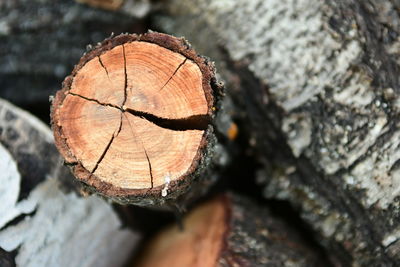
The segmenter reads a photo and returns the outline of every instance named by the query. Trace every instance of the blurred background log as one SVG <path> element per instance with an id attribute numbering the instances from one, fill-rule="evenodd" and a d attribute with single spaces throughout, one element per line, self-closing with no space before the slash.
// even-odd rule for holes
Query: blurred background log
<path id="1" fill-rule="evenodd" d="M 288 224 L 274 216 L 267 208 L 259 206 L 254 202 L 235 194 L 221 194 L 193 209 L 190 213 L 186 215 L 183 221 L 182 229 L 175 225 L 166 228 L 149 241 L 138 261 L 134 262 L 133 266 L 145 267 L 178 266 L 204 267 L 221 266 L 324 266 L 324 260 L 318 258 L 320 252 L 309 246 L 308 242 L 302 239 Z"/>
<path id="2" fill-rule="evenodd" d="M 142 8 L 131 8 L 132 12 L 128 14 L 121 11 L 109 12 L 78 3 L 72 0 L 16 0 L 6 0 L 0 2 L 0 96 L 28 110 L 34 109 L 41 115 L 41 119 L 48 121 L 48 97 L 56 92 L 60 87 L 62 81 L 70 72 L 84 52 L 87 45 L 99 42 L 113 33 L 118 34 L 122 32 L 141 32 L 148 29 L 143 27 L 145 20 L 144 16 L 150 11 L 150 4 L 142 1 L 127 1 L 144 4 Z"/>

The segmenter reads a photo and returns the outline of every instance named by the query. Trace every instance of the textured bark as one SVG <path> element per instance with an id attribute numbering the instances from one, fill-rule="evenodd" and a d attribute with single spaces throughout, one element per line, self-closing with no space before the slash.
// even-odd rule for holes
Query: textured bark
<path id="1" fill-rule="evenodd" d="M 13 266 L 14 262 L 19 266 L 121 266 L 129 257 L 139 238 L 139 234 L 126 229 L 121 229 L 122 223 L 110 205 L 99 199 L 94 197 L 83 199 L 65 187 L 60 187 L 60 179 L 69 178 L 68 170 L 63 166 L 62 161 L 53 143 L 50 129 L 33 116 L 1 99 L 0 101 L 0 258 L 1 266 Z"/>
<path id="2" fill-rule="evenodd" d="M 32 0 L 6 0 L 0 2 L 0 97 L 5 98 L 19 105 L 30 107 L 37 104 L 37 109 L 43 108 L 47 110 L 48 97 L 58 89 L 63 79 L 69 72 L 85 51 L 87 45 L 96 43 L 111 35 L 112 31 L 116 34 L 127 31 L 142 31 L 138 22 L 138 17 L 143 17 L 148 11 L 143 12 L 137 9 L 138 14 L 129 15 L 92 8 L 85 5 L 79 4 L 72 0 Z"/>
<path id="3" fill-rule="evenodd" d="M 244 113 L 243 122 L 248 128 L 250 144 L 254 146 L 265 168 L 257 180 L 265 186 L 264 195 L 268 198 L 288 199 L 299 209 L 303 218 L 312 226 L 321 242 L 341 264 L 359 266 L 393 266 L 400 261 L 400 229 L 398 225 L 400 210 L 400 129 L 399 43 L 400 21 L 398 12 L 399 4 L 395 1 L 257 1 L 193 1 L 170 1 L 167 6 L 171 19 L 167 15 L 158 17 L 158 24 L 167 32 L 188 37 L 196 49 L 215 60 L 219 71 L 227 82 L 227 92 Z"/>
<path id="4" fill-rule="evenodd" d="M 139 261 L 133 264 L 140 267 L 151 266 L 191 266 L 195 267 L 230 266 L 322 266 L 322 262 L 318 257 L 318 252 L 307 246 L 305 242 L 284 222 L 273 215 L 267 208 L 259 206 L 250 200 L 234 194 L 222 194 L 198 206 L 185 216 L 182 230 L 175 225 L 167 228 L 154 237 L 149 243 Z"/>
<path id="5" fill-rule="evenodd" d="M 318 252 L 307 246 L 305 241 L 301 239 L 295 231 L 283 221 L 275 217 L 267 208 L 258 206 L 257 204 L 245 198 L 235 195 L 228 195 L 227 199 L 230 210 L 229 225 L 229 229 L 225 238 L 225 246 L 221 252 L 219 262 L 219 266 L 305 266 L 318 266 L 323 264 L 318 258 Z"/>

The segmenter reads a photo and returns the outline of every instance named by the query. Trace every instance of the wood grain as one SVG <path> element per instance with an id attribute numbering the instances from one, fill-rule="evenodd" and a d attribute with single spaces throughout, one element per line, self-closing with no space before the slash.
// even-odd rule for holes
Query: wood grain
<path id="1" fill-rule="evenodd" d="M 123 197 L 153 193 L 159 197 L 166 197 L 179 182 L 197 171 L 209 139 L 211 123 L 215 109 L 212 85 L 215 81 L 213 66 L 190 49 L 184 40 L 157 33 L 149 33 L 142 36 L 124 35 L 108 40 L 83 57 L 71 75 L 64 82 L 63 89 L 58 92 L 53 105 L 52 118 L 57 146 L 67 162 L 74 166 L 75 176 L 98 192 L 106 195 Z"/>

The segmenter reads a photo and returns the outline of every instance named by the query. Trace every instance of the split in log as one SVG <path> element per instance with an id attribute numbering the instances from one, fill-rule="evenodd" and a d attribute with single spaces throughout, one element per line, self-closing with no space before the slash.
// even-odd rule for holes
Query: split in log
<path id="1" fill-rule="evenodd" d="M 197 177 L 207 167 L 214 138 L 212 122 L 216 108 L 216 94 L 220 88 L 214 77 L 214 67 L 205 58 L 198 56 L 185 40 L 163 34 L 151 32 L 143 35 L 122 35 L 106 40 L 83 57 L 70 76 L 64 81 L 62 90 L 57 93 L 52 108 L 52 123 L 57 147 L 68 164 L 72 165 L 74 175 L 93 191 L 109 197 L 116 201 L 126 203 L 135 203 L 140 205 L 163 204 L 166 200 L 173 199 L 185 192 L 193 179 Z"/>
<path id="2" fill-rule="evenodd" d="M 289 266 L 316 266 L 320 262 L 314 251 L 306 246 L 293 231 L 285 223 L 274 217 L 268 210 L 259 207 L 254 203 L 233 194 L 226 194 L 213 199 L 196 208 L 185 217 L 183 231 L 177 225 L 171 226 L 154 237 L 146 247 L 134 266 L 144 267 L 179 266 L 200 266 L 204 267 L 219 266 Z"/>

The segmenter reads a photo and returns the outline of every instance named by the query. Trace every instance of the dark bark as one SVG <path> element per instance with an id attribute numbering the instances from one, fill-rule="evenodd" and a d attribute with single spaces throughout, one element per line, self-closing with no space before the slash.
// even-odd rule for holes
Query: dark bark
<path id="1" fill-rule="evenodd" d="M 230 211 L 228 222 L 228 231 L 225 242 L 226 245 L 221 252 L 219 262 L 219 266 L 286 266 L 292 264 L 296 266 L 327 266 L 328 263 L 321 259 L 318 250 L 307 246 L 307 241 L 301 239 L 296 231 L 282 220 L 276 217 L 266 208 L 262 207 L 247 199 L 230 193 L 227 197 L 227 207 Z"/>
<path id="2" fill-rule="evenodd" d="M 17 266 L 15 264 L 14 258 L 12 254 L 12 253 L 7 252 L 0 248 L 0 266 L 7 267 L 13 267 Z"/>

